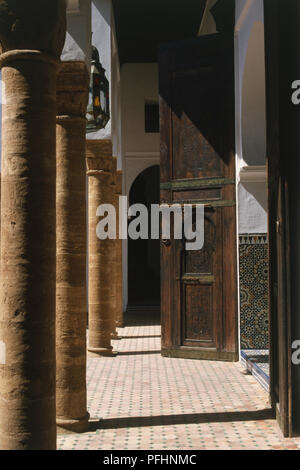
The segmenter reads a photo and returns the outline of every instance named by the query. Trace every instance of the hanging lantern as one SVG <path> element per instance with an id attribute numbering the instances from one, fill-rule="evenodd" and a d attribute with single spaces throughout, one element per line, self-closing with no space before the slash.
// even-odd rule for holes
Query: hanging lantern
<path id="1" fill-rule="evenodd" d="M 92 49 L 92 59 L 91 74 L 90 87 L 89 102 L 87 112 L 87 132 L 91 132 L 105 128 L 110 119 L 109 85 L 109 83 L 105 75 L 105 70 L 101 65 L 98 51 L 94 46 Z"/>

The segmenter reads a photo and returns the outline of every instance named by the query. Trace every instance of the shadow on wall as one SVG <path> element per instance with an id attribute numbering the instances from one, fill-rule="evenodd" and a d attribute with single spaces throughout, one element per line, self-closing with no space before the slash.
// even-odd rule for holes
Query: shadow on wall
<path id="1" fill-rule="evenodd" d="M 239 205 L 239 233 L 267 233 L 267 188 L 266 183 L 248 182 L 239 183 L 238 194 L 239 201 L 243 201 Z"/>
<path id="2" fill-rule="evenodd" d="M 253 26 L 249 41 L 245 65 L 243 80 L 242 111 L 242 131 L 243 159 L 249 165 L 265 165 L 266 159 L 266 113 L 265 98 L 266 94 L 265 87 L 265 62 L 264 39 L 264 26 L 262 22 L 256 22 Z M 248 191 L 252 193 L 250 186 Z"/>
<path id="3" fill-rule="evenodd" d="M 93 0 L 93 7 L 97 9 L 98 13 L 100 14 L 102 18 L 109 27 L 111 26 L 112 14 L 112 9 L 110 0 Z"/>
<path id="4" fill-rule="evenodd" d="M 246 191 L 254 197 L 256 201 L 261 207 L 266 213 L 268 210 L 267 191 L 267 187 L 266 183 L 262 183 L 258 184 L 257 182 L 243 182 L 242 185 Z"/>

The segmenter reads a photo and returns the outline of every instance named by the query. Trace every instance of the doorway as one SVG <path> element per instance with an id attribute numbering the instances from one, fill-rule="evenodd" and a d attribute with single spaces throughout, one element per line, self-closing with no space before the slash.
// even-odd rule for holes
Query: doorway
<path id="1" fill-rule="evenodd" d="M 146 240 L 144 239 L 133 240 L 129 237 L 128 244 L 128 293 L 129 309 L 136 306 L 143 307 L 159 307 L 160 303 L 160 241 L 150 238 Z M 160 204 L 160 170 L 159 165 L 154 165 L 141 172 L 133 183 L 129 195 L 129 203 L 131 207 L 134 204 L 143 204 L 147 207 L 149 216 L 149 233 L 151 233 L 151 204 Z"/>
<path id="2" fill-rule="evenodd" d="M 202 27 L 202 34 L 198 35 L 190 25 L 188 35 L 180 38 L 170 32 L 163 37 L 156 34 L 149 35 L 156 43 L 144 53 L 149 42 L 136 41 L 140 50 L 133 47 L 132 37 L 126 42 L 125 33 L 136 31 L 134 27 L 122 26 L 122 12 L 116 8 L 116 22 L 122 42 L 120 53 L 121 64 L 156 61 L 157 44 L 164 42 L 168 43 L 162 63 L 161 87 L 165 104 L 160 123 L 160 128 L 163 139 L 161 165 L 162 201 L 182 203 L 203 203 L 206 207 L 206 238 L 208 242 L 203 253 L 184 253 L 179 243 L 162 246 L 162 334 L 164 355 L 235 361 L 240 358 L 241 349 L 267 350 L 267 339 L 269 329 L 267 287 L 268 244 L 267 229 L 261 228 L 254 232 L 253 226 L 246 226 L 237 233 L 236 226 L 236 174 L 235 155 L 241 150 L 235 147 L 235 124 L 238 122 L 254 135 L 244 143 L 246 167 L 252 166 L 252 173 L 245 167 L 246 177 L 256 177 L 264 163 L 255 160 L 247 161 L 251 150 L 257 158 L 257 134 L 265 136 L 265 129 L 249 114 L 250 123 L 241 116 L 235 117 L 235 64 L 239 65 L 240 55 L 234 64 L 233 32 L 236 16 L 234 2 L 219 0 L 209 14 L 214 30 Z M 129 240 L 129 304 L 138 306 L 154 301 L 155 284 L 148 272 L 148 241 L 135 241 Z M 145 200 L 146 183 L 137 183 L 142 173 L 133 184 L 130 194 L 130 204 Z M 248 180 L 244 191 L 245 209 L 242 214 L 248 217 L 253 199 L 259 204 L 257 193 L 252 194 Z M 241 300 L 245 315 L 242 339 L 237 304 L 238 295 L 243 296 Z M 242 291 L 238 290 L 237 255 L 238 250 L 241 260 L 240 270 L 244 273 Z M 248 44 L 248 29 L 242 25 L 241 40 Z M 136 93 L 132 93 L 126 107 L 126 123 L 129 108 Z M 253 354 L 250 359 L 251 367 L 254 359 L 261 364 L 261 355 Z M 130 134 L 138 143 L 138 129 Z M 155 18 L 164 18 L 160 6 Z M 279 360 L 271 355 L 271 375 L 273 363 Z M 257 72 L 257 68 L 250 66 L 250 73 Z M 250 106 L 253 111 L 253 101 L 248 94 Z M 136 158 L 141 150 L 141 146 L 134 152 Z M 259 217 L 254 213 L 252 220 L 257 221 Z M 251 341 L 260 338 L 260 345 Z M 139 15 L 139 28 L 143 24 Z M 261 100 L 255 89 L 256 99 Z M 154 2 L 146 2 L 150 8 Z M 133 151 L 133 147 L 128 145 L 128 150 Z M 142 101 L 139 110 L 144 108 Z M 144 129 L 140 124 L 141 135 Z M 232 8 L 226 8 L 229 2 Z"/>

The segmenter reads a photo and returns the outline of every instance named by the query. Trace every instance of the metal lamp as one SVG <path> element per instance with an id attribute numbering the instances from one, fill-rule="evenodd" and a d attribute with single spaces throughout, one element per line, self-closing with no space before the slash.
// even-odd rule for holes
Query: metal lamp
<path id="1" fill-rule="evenodd" d="M 89 102 L 87 112 L 87 132 L 93 132 L 97 130 L 105 128 L 110 119 L 110 111 L 109 88 L 109 82 L 105 75 L 105 70 L 101 64 L 98 50 L 93 45 L 92 52 L 91 77 L 90 82 L 90 87 Z"/>

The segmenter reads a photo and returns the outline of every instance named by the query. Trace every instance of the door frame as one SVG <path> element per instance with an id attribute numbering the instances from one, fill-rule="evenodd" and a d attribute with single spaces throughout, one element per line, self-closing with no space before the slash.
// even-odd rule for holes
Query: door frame
<path id="1" fill-rule="evenodd" d="M 269 291 L 270 351 L 270 397 L 271 403 L 275 410 L 278 423 L 285 437 L 291 437 L 293 433 L 292 418 L 292 386 L 291 337 L 292 331 L 290 277 L 290 246 L 289 195 L 289 186 L 286 160 L 289 153 L 285 154 L 282 141 L 286 135 L 288 123 L 283 123 L 282 118 L 287 110 L 286 95 L 282 91 L 283 85 L 286 80 L 286 72 L 282 73 L 283 66 L 281 62 L 283 57 L 281 48 L 284 37 L 284 27 L 286 19 L 282 10 L 284 4 L 279 0 L 264 0 L 265 24 L 266 80 L 267 122 L 267 153 L 268 175 L 268 221 L 269 243 Z"/>

